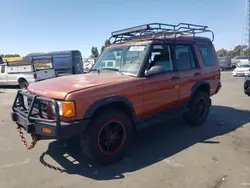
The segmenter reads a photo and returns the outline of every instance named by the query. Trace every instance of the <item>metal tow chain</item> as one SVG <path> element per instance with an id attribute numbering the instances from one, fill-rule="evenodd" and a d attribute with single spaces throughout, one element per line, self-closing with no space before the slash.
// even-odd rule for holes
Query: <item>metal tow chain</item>
<path id="1" fill-rule="evenodd" d="M 26 137 L 25 139 L 24 135 L 22 131 L 22 129 L 19 125 L 17 128 L 17 129 L 19 133 L 19 135 L 21 139 L 21 141 L 25 147 L 29 150 L 30 150 L 35 147 L 36 144 L 38 140 L 38 138 L 34 136 L 32 136 L 32 140 L 29 146 L 28 142 L 26 141 Z"/>

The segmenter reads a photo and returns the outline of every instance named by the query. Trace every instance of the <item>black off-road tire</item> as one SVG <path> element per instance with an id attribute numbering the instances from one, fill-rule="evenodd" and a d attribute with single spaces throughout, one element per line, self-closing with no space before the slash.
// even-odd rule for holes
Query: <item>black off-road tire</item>
<path id="1" fill-rule="evenodd" d="M 112 110 L 106 109 L 105 111 L 101 111 L 97 116 L 92 119 L 94 119 L 93 123 L 90 124 L 86 131 L 80 138 L 80 143 L 83 153 L 89 157 L 93 162 L 102 165 L 106 165 L 117 162 L 118 161 L 122 158 L 124 153 L 126 152 L 130 145 L 132 141 L 133 133 L 133 127 L 131 121 L 127 115 L 123 112 L 118 110 Z M 121 123 L 122 130 L 124 131 L 123 138 L 125 139 L 121 139 L 121 145 L 117 151 L 111 154 L 111 153 L 108 154 L 103 151 L 100 143 L 101 137 L 102 132 L 104 129 L 108 124 L 108 122 L 112 122 L 112 120 L 115 124 L 117 122 Z M 105 144 L 107 143 L 106 141 Z"/>
<path id="2" fill-rule="evenodd" d="M 184 114 L 184 118 L 186 123 L 191 126 L 199 126 L 204 124 L 208 116 L 210 108 L 210 102 L 208 93 L 207 93 L 203 91 L 197 91 L 191 99 L 190 104 L 189 102 L 188 107 L 189 111 L 188 112 Z M 200 102 L 203 101 L 204 105 L 204 110 L 205 110 L 202 116 L 199 117 L 197 113 L 198 107 L 197 107 L 199 102 Z"/>

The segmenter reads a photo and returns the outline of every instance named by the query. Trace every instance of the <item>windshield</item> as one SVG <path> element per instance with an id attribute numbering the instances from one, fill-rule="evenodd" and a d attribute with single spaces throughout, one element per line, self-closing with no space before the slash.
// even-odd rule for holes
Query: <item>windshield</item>
<path id="1" fill-rule="evenodd" d="M 250 68 L 250 64 L 245 64 L 243 65 L 239 65 L 239 68 Z"/>
<path id="2" fill-rule="evenodd" d="M 140 66 L 143 61 L 146 51 L 147 47 L 147 45 L 139 45 L 141 46 L 136 45 L 132 45 L 130 46 L 126 46 L 109 48 L 104 50 L 104 51 L 91 70 L 100 70 L 100 71 L 104 70 L 113 71 L 118 71 L 124 73 L 136 74 Z"/>

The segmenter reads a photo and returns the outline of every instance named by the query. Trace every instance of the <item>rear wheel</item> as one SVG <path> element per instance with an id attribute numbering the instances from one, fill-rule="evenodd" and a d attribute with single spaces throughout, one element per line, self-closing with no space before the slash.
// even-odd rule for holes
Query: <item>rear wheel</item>
<path id="1" fill-rule="evenodd" d="M 82 135 L 80 139 L 81 147 L 83 151 L 86 155 L 97 163 L 102 164 L 108 164 L 116 162 L 121 159 L 123 155 L 128 148 L 132 140 L 133 131 L 132 124 L 130 120 L 126 114 L 120 111 L 116 110 L 111 111 L 107 110 L 99 114 L 88 128 L 86 132 Z"/>
<path id="2" fill-rule="evenodd" d="M 27 89 L 28 85 L 28 82 L 24 79 L 23 79 L 19 81 L 19 85 L 20 89 Z"/>
<path id="3" fill-rule="evenodd" d="M 202 91 L 197 91 L 192 98 L 188 106 L 189 110 L 189 112 L 185 113 L 184 116 L 186 123 L 192 126 L 198 126 L 204 124 L 208 116 L 210 107 L 209 100 L 209 96 L 206 92 Z"/>

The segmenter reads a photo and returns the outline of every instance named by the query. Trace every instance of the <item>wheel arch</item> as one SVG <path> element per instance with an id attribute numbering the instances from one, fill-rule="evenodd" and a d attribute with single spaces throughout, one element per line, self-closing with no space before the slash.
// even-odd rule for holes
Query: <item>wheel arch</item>
<path id="1" fill-rule="evenodd" d="M 22 81 L 26 81 L 27 83 L 27 80 L 23 77 L 22 76 L 18 78 L 17 81 L 19 85 L 21 82 Z"/>
<path id="2" fill-rule="evenodd" d="M 199 81 L 192 87 L 190 99 L 191 100 L 193 96 L 194 96 L 196 92 L 201 90 L 202 91 L 206 92 L 208 95 L 209 97 L 210 95 L 211 89 L 209 81 L 205 80 L 200 80 L 202 81 Z M 210 101 L 210 106 L 211 104 L 211 99 Z"/>
<path id="3" fill-rule="evenodd" d="M 85 114 L 83 118 L 86 119 L 94 117 L 96 115 L 101 111 L 108 108 L 110 109 L 112 108 L 116 108 L 120 109 L 128 115 L 134 125 L 136 118 L 135 111 L 132 103 L 129 99 L 123 96 L 112 96 L 110 97 L 104 98 L 97 101 L 89 107 Z"/>

